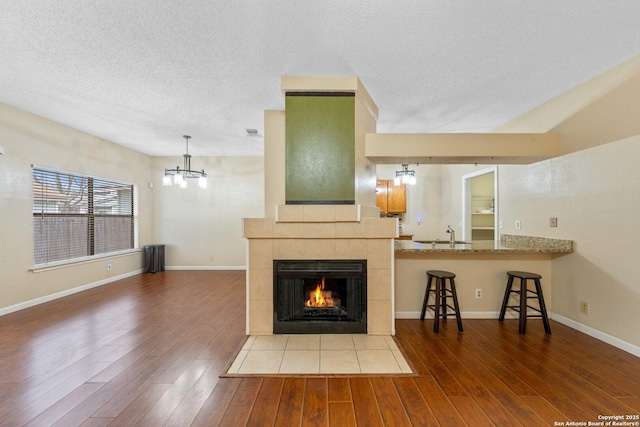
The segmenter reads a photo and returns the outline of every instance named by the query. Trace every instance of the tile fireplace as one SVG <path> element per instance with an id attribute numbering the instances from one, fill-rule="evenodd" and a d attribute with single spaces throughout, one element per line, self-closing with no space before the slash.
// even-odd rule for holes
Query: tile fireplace
<path id="1" fill-rule="evenodd" d="M 397 220 L 392 218 L 379 218 L 379 210 L 358 205 L 278 205 L 275 218 L 244 218 L 244 236 L 247 240 L 247 335 L 268 335 L 286 333 L 343 333 L 365 333 L 373 335 L 394 335 L 393 282 L 393 240 L 397 235 Z M 278 286 L 285 287 L 299 287 L 286 297 L 278 296 Z M 312 331 L 301 325 L 304 319 L 321 327 Z M 307 302 L 316 291 L 326 302 Z M 353 293 L 347 288 L 359 281 L 364 285 Z M 362 278 L 354 279 L 358 270 Z M 325 290 L 321 289 L 324 276 Z M 296 281 L 288 276 L 297 276 Z"/>

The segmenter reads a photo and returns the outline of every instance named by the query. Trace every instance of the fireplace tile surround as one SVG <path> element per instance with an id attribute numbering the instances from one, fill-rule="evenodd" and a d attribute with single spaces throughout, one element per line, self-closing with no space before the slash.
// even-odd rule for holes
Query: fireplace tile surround
<path id="1" fill-rule="evenodd" d="M 247 218 L 243 219 L 244 235 L 247 241 L 247 335 L 273 335 L 273 260 L 312 260 L 367 259 L 367 333 L 371 335 L 394 335 L 393 282 L 393 240 L 397 235 L 397 220 L 392 218 L 379 218 L 378 208 L 356 205 L 278 205 L 276 209 L 275 218 Z"/>

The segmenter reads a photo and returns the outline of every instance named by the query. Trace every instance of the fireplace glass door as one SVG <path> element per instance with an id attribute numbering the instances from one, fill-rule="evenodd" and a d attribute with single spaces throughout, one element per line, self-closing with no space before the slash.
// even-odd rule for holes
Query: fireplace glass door
<path id="1" fill-rule="evenodd" d="M 291 261 L 274 260 L 274 333 L 366 333 L 366 260 Z"/>

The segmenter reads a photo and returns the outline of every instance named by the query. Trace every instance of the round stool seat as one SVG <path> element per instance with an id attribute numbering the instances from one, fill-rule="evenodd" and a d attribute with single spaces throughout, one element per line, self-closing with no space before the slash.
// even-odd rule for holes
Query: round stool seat
<path id="1" fill-rule="evenodd" d="M 446 271 L 436 270 L 429 270 L 428 272 L 427 270 L 427 275 L 442 279 L 449 278 L 455 278 L 456 276 L 454 273 Z"/>
<path id="2" fill-rule="evenodd" d="M 541 275 L 533 273 L 520 271 L 507 271 L 507 275 L 516 277 L 522 279 L 541 279 L 542 277 Z"/>

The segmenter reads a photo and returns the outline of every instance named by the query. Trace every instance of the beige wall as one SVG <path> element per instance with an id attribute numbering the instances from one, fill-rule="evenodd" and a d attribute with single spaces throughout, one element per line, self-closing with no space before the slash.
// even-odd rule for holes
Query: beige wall
<path id="1" fill-rule="evenodd" d="M 162 186 L 163 168 L 182 163 L 182 157 L 153 157 L 151 170 L 154 182 L 153 215 L 154 242 L 165 244 L 165 253 L 167 268 L 210 269 L 244 268 L 246 264 L 246 242 L 242 235 L 242 217 L 261 217 L 264 213 L 264 159 L 260 157 L 192 157 L 192 167 L 205 170 L 208 176 L 208 188 L 204 190 L 193 184 L 186 189 L 181 189 L 176 186 Z"/>
<path id="2" fill-rule="evenodd" d="M 449 224 L 456 232 L 456 239 L 460 240 L 464 237 L 467 240 L 471 240 L 471 236 L 463 236 L 462 223 L 462 188 L 463 176 L 477 171 L 486 169 L 486 165 L 446 165 L 442 167 L 441 177 L 442 181 L 441 195 L 442 212 L 439 228 L 441 230 L 440 239 L 443 235 L 445 241 L 450 236 L 444 232 Z"/>
<path id="3" fill-rule="evenodd" d="M 526 166 L 500 166 L 500 215 L 505 225 L 504 233 L 571 239 L 575 241 L 575 253 L 557 258 L 553 262 L 553 313 L 569 320 L 605 333 L 639 347 L 640 337 L 636 326 L 640 324 L 640 266 L 638 262 L 638 243 L 640 239 L 640 222 L 637 218 L 640 211 L 640 169 L 637 164 L 640 157 L 640 136 L 627 139 Z M 579 312 L 579 301 L 589 302 L 591 312 L 587 315 Z M 558 217 L 558 228 L 549 228 L 549 217 Z M 521 230 L 514 230 L 514 220 L 521 220 Z"/>
<path id="4" fill-rule="evenodd" d="M 140 252 L 109 258 L 113 268 L 108 271 L 106 267 L 107 259 L 100 259 L 76 265 L 35 273 L 30 270 L 33 263 L 32 176 L 31 165 L 87 174 L 136 184 L 138 188 L 138 207 L 139 241 L 142 246 L 152 239 L 151 213 L 152 193 L 147 184 L 150 178 L 150 158 L 144 155 L 106 141 L 8 106 L 0 104 L 0 140 L 5 149 L 5 155 L 0 156 L 0 266 L 0 312 L 14 309 L 25 303 L 54 294 L 65 293 L 76 287 L 99 283 L 138 272 L 142 267 L 142 256 Z"/>
<path id="5" fill-rule="evenodd" d="M 285 147 L 286 143 L 285 128 L 285 112 L 282 110 L 268 110 L 264 112 L 264 184 L 265 188 L 264 195 L 265 200 L 264 215 L 267 218 L 275 218 L 275 207 L 278 205 L 284 205 L 286 201 L 285 188 L 286 173 L 285 164 Z"/>
<path id="6" fill-rule="evenodd" d="M 369 159 L 365 157 L 365 133 L 375 133 L 377 126 L 376 120 L 363 100 L 361 96 L 356 96 L 355 103 L 355 204 L 365 206 L 375 206 L 376 178 L 376 167 Z"/>
<path id="7" fill-rule="evenodd" d="M 636 219 L 640 206 L 640 169 L 637 162 L 640 157 L 640 122 L 636 119 L 640 106 L 640 55 L 622 64 L 496 129 L 501 132 L 558 132 L 562 137 L 562 151 L 569 154 L 526 166 L 499 166 L 500 216 L 505 226 L 503 232 L 572 239 L 575 243 L 575 253 L 555 259 L 553 263 L 553 312 L 565 323 L 640 354 L 640 336 L 636 325 L 640 324 L 640 267 L 638 261 L 638 243 L 640 239 L 640 222 Z M 590 304 L 590 314 L 584 314 L 579 311 L 580 300 Z M 558 228 L 549 228 L 549 217 L 558 217 Z M 516 231 L 513 226 L 516 219 L 521 220 L 522 229 Z"/>
<path id="8" fill-rule="evenodd" d="M 640 107 L 640 54 L 636 56 L 526 113 L 496 128 L 493 132 L 507 133 L 552 132 L 561 135 L 561 152 L 565 154 L 640 134 L 640 123 L 637 119 L 637 112 Z"/>
<path id="9" fill-rule="evenodd" d="M 419 318 L 426 286 L 426 270 L 443 270 L 456 273 L 455 283 L 462 317 L 475 318 L 497 318 L 499 313 L 507 281 L 506 270 L 520 270 L 536 272 L 544 277 L 541 281 L 545 298 L 545 304 L 550 311 L 553 303 L 550 254 L 420 254 L 402 253 L 395 256 L 395 288 L 396 292 L 395 309 L 397 318 Z M 482 289 L 483 298 L 475 299 L 475 289 Z"/>

